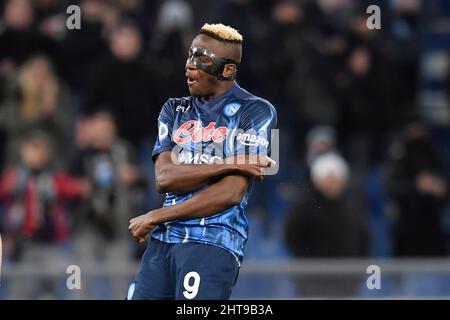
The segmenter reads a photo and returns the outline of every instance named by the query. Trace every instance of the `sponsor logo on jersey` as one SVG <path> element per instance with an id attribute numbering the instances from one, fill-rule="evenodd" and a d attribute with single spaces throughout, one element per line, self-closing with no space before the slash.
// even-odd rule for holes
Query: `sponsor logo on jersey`
<path id="1" fill-rule="evenodd" d="M 198 143 L 201 142 L 207 142 L 212 141 L 216 143 L 220 143 L 224 141 L 227 135 L 228 128 L 222 126 L 216 128 L 216 122 L 210 122 L 206 127 L 202 127 L 200 121 L 194 120 L 190 120 L 185 122 L 177 129 L 173 135 L 173 141 L 178 144 L 182 144 L 190 142 Z"/>
<path id="2" fill-rule="evenodd" d="M 249 133 L 239 133 L 235 139 L 244 145 L 251 146 L 262 146 L 267 148 L 269 145 L 269 143 L 267 139 L 258 135 Z"/>
<path id="3" fill-rule="evenodd" d="M 193 153 L 188 151 L 183 151 L 177 156 L 178 163 L 189 164 L 199 164 L 203 163 L 208 164 L 212 164 L 216 161 L 219 161 L 223 159 L 220 157 L 198 152 L 197 153 Z"/>
<path id="4" fill-rule="evenodd" d="M 238 103 L 234 102 L 235 103 L 230 103 L 226 105 L 225 105 L 224 109 L 224 113 L 225 115 L 230 117 L 234 115 L 240 109 L 241 105 L 242 104 Z"/>

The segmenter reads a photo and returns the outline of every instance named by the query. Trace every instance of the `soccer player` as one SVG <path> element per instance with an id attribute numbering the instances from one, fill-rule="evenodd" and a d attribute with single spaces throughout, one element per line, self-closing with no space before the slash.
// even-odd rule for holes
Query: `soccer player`
<path id="1" fill-rule="evenodd" d="M 267 101 L 251 94 L 239 86 L 235 80 L 241 59 L 243 38 L 236 29 L 220 24 L 205 24 L 191 45 L 185 68 L 190 97 L 170 99 L 163 105 L 158 121 L 159 130 L 153 153 L 155 163 L 156 185 L 159 192 L 167 194 L 163 207 L 130 220 L 129 229 L 135 240 L 142 244 L 151 232 L 151 239 L 143 256 L 140 271 L 128 289 L 128 299 L 229 299 L 243 259 L 243 252 L 248 233 L 248 224 L 244 212 L 254 180 L 262 180 L 266 169 L 277 164 L 270 158 L 270 131 L 276 127 L 277 117 L 275 108 Z"/>

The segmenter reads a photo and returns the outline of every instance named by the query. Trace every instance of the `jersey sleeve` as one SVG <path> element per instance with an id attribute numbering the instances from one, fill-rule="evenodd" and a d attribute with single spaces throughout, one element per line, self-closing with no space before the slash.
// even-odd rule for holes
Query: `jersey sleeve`
<path id="1" fill-rule="evenodd" d="M 155 161 L 158 155 L 163 152 L 167 151 L 171 151 L 176 145 L 172 140 L 172 133 L 174 121 L 172 106 L 170 98 L 163 106 L 158 118 L 158 133 L 154 147 L 152 153 L 152 160 Z"/>
<path id="2" fill-rule="evenodd" d="M 271 146 L 271 137 L 272 129 L 276 129 L 277 123 L 277 116 L 276 109 L 268 102 L 264 100 L 259 100 L 249 105 L 244 109 L 240 119 L 239 131 L 236 134 L 235 148 L 234 155 L 266 155 L 270 156 Z"/>

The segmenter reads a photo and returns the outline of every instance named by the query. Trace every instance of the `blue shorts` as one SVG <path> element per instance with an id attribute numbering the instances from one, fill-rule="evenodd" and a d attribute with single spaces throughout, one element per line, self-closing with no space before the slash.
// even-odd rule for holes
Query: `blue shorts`
<path id="1" fill-rule="evenodd" d="M 230 298 L 232 290 L 237 279 L 239 271 L 239 266 L 235 257 L 228 251 L 216 246 L 191 242 L 183 243 L 166 243 L 152 238 L 148 245 L 141 262 L 141 269 L 129 287 L 127 300 L 181 300 L 185 299 L 210 300 L 226 300 Z"/>

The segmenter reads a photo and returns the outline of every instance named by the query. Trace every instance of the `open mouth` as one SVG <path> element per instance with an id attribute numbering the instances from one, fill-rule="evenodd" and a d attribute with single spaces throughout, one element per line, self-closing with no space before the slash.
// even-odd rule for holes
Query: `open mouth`
<path id="1" fill-rule="evenodd" d="M 185 77 L 186 75 L 187 81 L 187 85 L 190 86 L 191 86 L 198 82 L 198 80 L 196 78 L 192 77 L 191 73 L 190 72 L 186 72 Z"/>
<path id="2" fill-rule="evenodd" d="M 187 82 L 188 86 L 192 86 L 194 84 L 198 82 L 197 80 L 193 78 L 188 76 L 187 78 Z"/>

